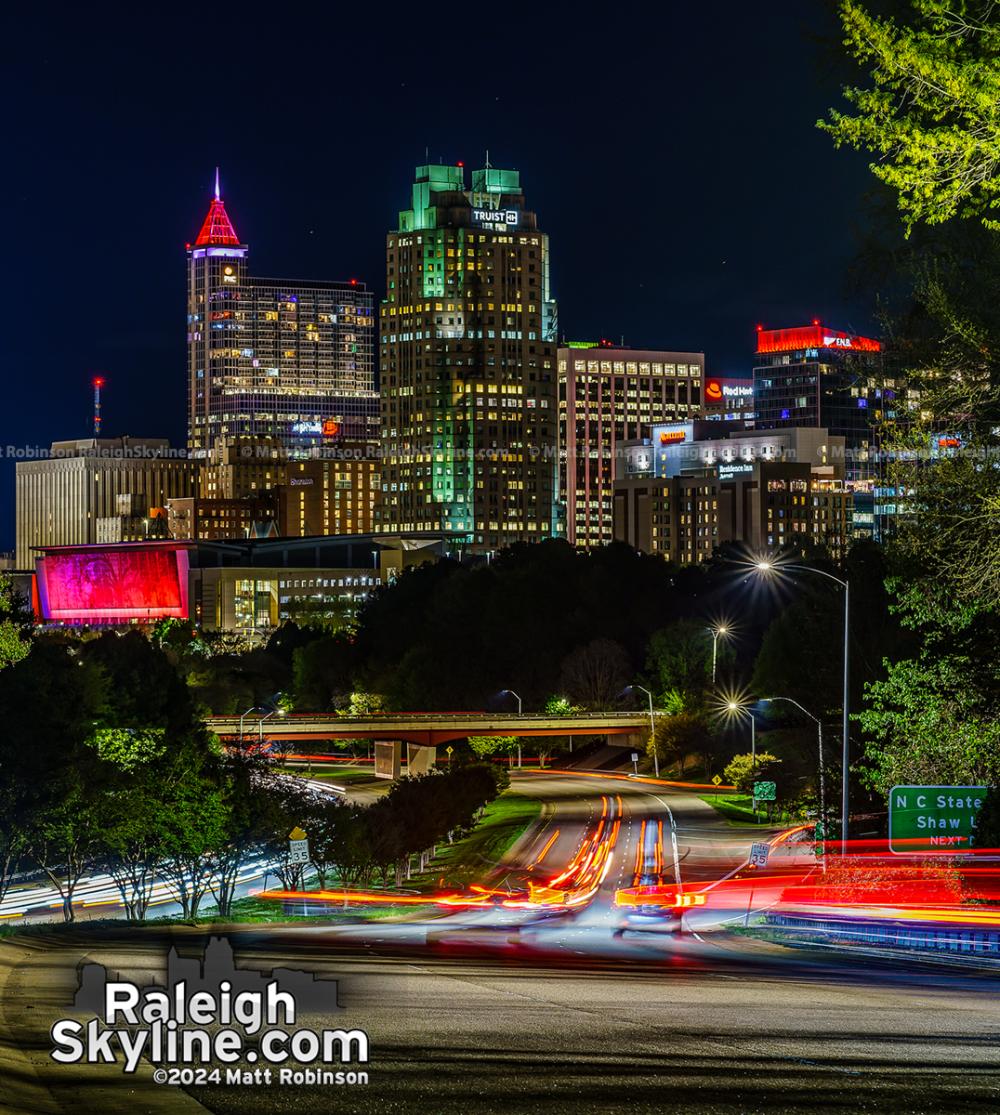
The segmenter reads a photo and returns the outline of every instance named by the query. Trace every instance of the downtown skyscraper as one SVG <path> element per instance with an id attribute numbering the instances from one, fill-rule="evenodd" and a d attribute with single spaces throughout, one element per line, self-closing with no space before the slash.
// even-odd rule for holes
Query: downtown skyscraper
<path id="1" fill-rule="evenodd" d="M 488 553 L 508 544 L 563 533 L 558 509 L 556 309 L 549 287 L 549 243 L 523 196 L 518 172 L 489 167 L 473 172 L 467 189 L 463 165 L 418 167 L 412 189 L 412 201 L 386 239 L 386 298 L 381 310 L 382 485 L 379 532 L 443 532 L 468 549 Z"/>
<path id="2" fill-rule="evenodd" d="M 267 439 L 284 453 L 297 457 L 340 438 L 370 438 L 378 435 L 378 405 L 374 382 L 374 323 L 372 294 L 358 281 L 332 282 L 262 278 L 249 274 L 247 245 L 239 240 L 221 197 L 217 173 L 214 197 L 197 239 L 187 247 L 188 450 L 198 457 L 207 456 L 219 443 L 244 438 Z"/>

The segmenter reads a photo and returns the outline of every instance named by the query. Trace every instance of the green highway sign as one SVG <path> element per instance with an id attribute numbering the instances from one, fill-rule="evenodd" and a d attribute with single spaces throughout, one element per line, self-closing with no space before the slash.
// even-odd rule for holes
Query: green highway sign
<path id="1" fill-rule="evenodd" d="M 761 781 L 753 783 L 753 796 L 756 800 L 763 801 L 776 801 L 776 784 L 772 781 Z"/>
<path id="2" fill-rule="evenodd" d="M 954 854 L 969 851 L 974 842 L 976 821 L 987 790 L 986 786 L 928 786 L 900 785 L 892 788 L 889 795 L 889 850 L 897 855 L 932 852 Z"/>

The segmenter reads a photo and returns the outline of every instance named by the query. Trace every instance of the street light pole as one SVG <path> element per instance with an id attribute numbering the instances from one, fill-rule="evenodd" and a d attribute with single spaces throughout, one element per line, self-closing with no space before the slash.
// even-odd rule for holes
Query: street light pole
<path id="1" fill-rule="evenodd" d="M 815 722 L 817 726 L 818 752 L 818 763 L 820 806 L 820 820 L 823 827 L 823 840 L 825 848 L 826 834 L 826 805 L 822 723 L 821 719 L 813 715 L 794 699 L 785 697 L 763 698 L 761 703 L 771 703 L 775 701 L 784 701 L 792 704 L 796 707 L 805 715 Z M 823 869 L 826 870 L 826 861 L 824 853 L 823 860 Z"/>
<path id="2" fill-rule="evenodd" d="M 849 770 L 850 752 L 849 729 L 849 631 L 850 605 L 849 582 L 823 570 L 808 566 L 788 565 L 782 566 L 768 560 L 763 560 L 756 563 L 756 569 L 763 573 L 788 571 L 814 573 L 833 581 L 844 589 L 843 644 L 842 736 L 842 789 L 841 812 L 841 854 L 847 855 L 849 814 Z"/>
<path id="3" fill-rule="evenodd" d="M 713 654 L 712 659 L 712 685 L 714 686 L 716 682 L 717 660 L 717 645 L 719 636 L 724 636 L 728 633 L 728 629 L 724 624 L 707 629 L 712 635 Z"/>
<path id="4" fill-rule="evenodd" d="M 518 717 L 522 716 L 522 712 L 523 708 L 522 699 L 519 694 L 511 690 L 507 689 L 505 693 L 512 696 L 517 700 L 518 708 Z M 522 768 L 522 752 L 521 737 L 517 735 L 518 769 Z"/>
<path id="5" fill-rule="evenodd" d="M 655 740 L 655 726 L 653 706 L 653 698 L 651 692 L 647 689 L 640 685 L 633 685 L 631 688 L 639 690 L 647 695 L 651 737 L 650 740 L 654 761 L 654 774 L 658 779 L 659 775 L 658 757 Z"/>

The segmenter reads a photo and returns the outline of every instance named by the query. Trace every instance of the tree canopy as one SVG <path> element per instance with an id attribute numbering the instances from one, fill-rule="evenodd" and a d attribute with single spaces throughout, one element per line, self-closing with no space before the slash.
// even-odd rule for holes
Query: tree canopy
<path id="1" fill-rule="evenodd" d="M 847 145 L 876 154 L 871 172 L 896 192 L 903 219 L 909 230 L 918 222 L 940 223 L 955 217 L 978 216 L 989 228 L 1000 228 L 1000 223 L 993 215 L 1000 201 L 1000 20 L 993 0 L 912 0 L 908 10 L 898 4 L 899 16 L 876 14 L 857 0 L 843 0 L 839 7 L 845 45 L 856 62 L 867 71 L 868 84 L 845 87 L 844 95 L 855 111 L 830 110 L 829 118 L 818 122 L 838 146 Z"/>

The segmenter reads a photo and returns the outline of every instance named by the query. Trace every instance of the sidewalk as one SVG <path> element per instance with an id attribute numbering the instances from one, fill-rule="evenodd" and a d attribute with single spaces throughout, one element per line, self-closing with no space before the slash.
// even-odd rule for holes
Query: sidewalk
<path id="1" fill-rule="evenodd" d="M 134 1075 L 124 1075 L 120 1064 L 58 1064 L 50 1059 L 49 1028 L 57 1019 L 72 1016 L 72 999 L 77 987 L 77 966 L 89 956 L 88 946 L 39 935 L 16 935 L 0 942 L 0 1109 L 7 1115 L 195 1115 L 208 1110 L 176 1086 L 156 1086 L 152 1080 L 152 1066 L 144 1060 Z M 158 944 L 148 957 L 152 965 L 162 964 L 162 950 Z M 102 964 L 114 947 L 102 951 Z"/>

